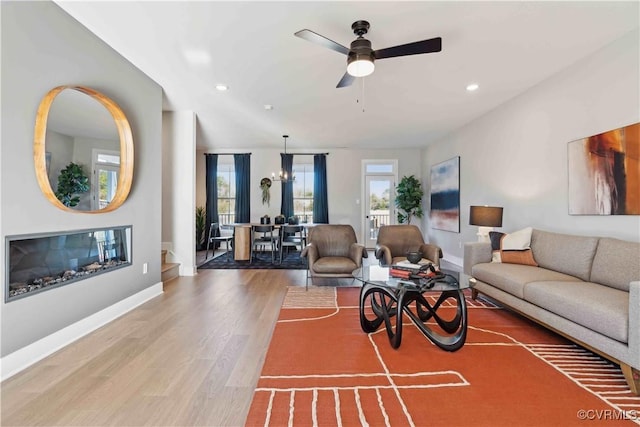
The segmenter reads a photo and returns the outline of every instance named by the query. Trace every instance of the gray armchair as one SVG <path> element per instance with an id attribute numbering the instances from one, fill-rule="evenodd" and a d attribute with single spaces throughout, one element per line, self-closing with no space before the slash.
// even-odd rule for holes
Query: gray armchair
<path id="1" fill-rule="evenodd" d="M 420 250 L 423 258 L 422 262 L 428 261 L 432 263 L 436 266 L 439 266 L 439 260 L 443 256 L 441 248 L 432 244 L 425 243 L 422 233 L 418 227 L 413 225 L 388 225 L 380 227 L 377 239 L 375 254 L 381 265 L 391 265 L 406 260 L 406 252 Z"/>
<path id="2" fill-rule="evenodd" d="M 319 277 L 330 278 L 352 277 L 352 272 L 362 266 L 362 259 L 368 257 L 365 246 L 357 243 L 355 232 L 351 225 L 323 224 L 309 228 L 308 243 L 300 255 L 306 257 L 308 266 L 306 281 L 306 287 L 308 288 L 309 278 Z"/>

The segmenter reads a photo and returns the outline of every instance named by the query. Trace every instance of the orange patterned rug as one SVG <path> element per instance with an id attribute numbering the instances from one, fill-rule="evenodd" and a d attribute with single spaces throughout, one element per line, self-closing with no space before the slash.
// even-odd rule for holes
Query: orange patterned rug
<path id="1" fill-rule="evenodd" d="M 358 309 L 359 288 L 311 287 L 307 293 L 303 288 L 289 287 L 246 421 L 247 426 L 543 426 L 640 425 L 640 398 L 631 394 L 617 366 L 512 313 L 483 300 L 468 301 L 469 328 L 466 343 L 458 352 L 447 352 L 439 349 L 424 337 L 405 316 L 402 344 L 396 351 L 390 347 L 384 326 L 374 333 L 366 334 L 360 329 Z"/>

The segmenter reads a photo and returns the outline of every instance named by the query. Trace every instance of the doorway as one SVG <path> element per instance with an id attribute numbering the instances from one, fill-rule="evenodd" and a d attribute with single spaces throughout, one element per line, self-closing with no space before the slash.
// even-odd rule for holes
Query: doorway
<path id="1" fill-rule="evenodd" d="M 396 220 L 395 197 L 395 184 L 397 180 L 397 160 L 363 160 L 363 180 L 364 186 L 363 190 L 364 198 L 363 209 L 364 213 L 362 230 L 364 235 L 362 241 L 369 250 L 375 247 L 380 226 L 395 224 Z"/>
<path id="2" fill-rule="evenodd" d="M 120 167 L 120 154 L 116 151 L 111 151 L 94 149 L 92 162 L 93 164 L 93 170 L 91 187 L 92 201 L 92 208 L 96 210 L 105 208 L 111 201 L 115 195 L 117 188 L 118 178 Z"/>

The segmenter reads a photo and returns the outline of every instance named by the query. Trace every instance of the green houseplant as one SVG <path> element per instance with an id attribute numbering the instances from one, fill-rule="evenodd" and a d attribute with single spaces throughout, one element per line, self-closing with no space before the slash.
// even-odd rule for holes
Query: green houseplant
<path id="1" fill-rule="evenodd" d="M 195 211 L 195 224 L 196 228 L 195 233 L 196 245 L 196 249 L 198 250 L 202 249 L 206 239 L 205 233 L 206 223 L 206 211 L 204 207 L 198 206 Z"/>
<path id="2" fill-rule="evenodd" d="M 84 193 L 90 190 L 90 186 L 89 179 L 83 170 L 81 165 L 71 162 L 61 171 L 58 180 L 56 196 L 66 207 L 73 207 L 77 206 L 80 200 L 78 194 Z"/>
<path id="3" fill-rule="evenodd" d="M 397 216 L 398 222 L 410 224 L 412 217 L 422 218 L 423 214 L 422 205 L 423 192 L 420 181 L 413 175 L 409 176 L 404 176 L 396 188 L 396 195 L 395 202 L 396 206 L 399 210 Z"/>

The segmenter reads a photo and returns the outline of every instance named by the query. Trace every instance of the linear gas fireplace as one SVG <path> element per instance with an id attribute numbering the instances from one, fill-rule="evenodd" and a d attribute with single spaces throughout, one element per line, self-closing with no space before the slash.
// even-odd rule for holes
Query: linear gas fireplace
<path id="1" fill-rule="evenodd" d="M 131 226 L 118 226 L 114 227 L 75 231 L 38 234 L 6 237 L 6 256 L 5 301 L 8 302 L 44 291 L 65 285 L 131 265 Z"/>

